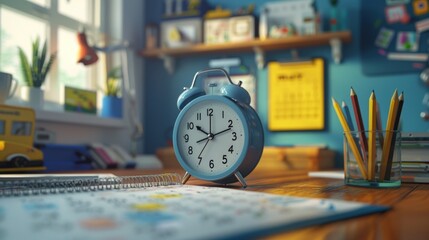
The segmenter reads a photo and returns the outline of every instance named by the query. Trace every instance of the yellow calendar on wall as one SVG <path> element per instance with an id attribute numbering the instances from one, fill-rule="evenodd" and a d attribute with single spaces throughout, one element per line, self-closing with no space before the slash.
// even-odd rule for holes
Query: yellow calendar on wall
<path id="1" fill-rule="evenodd" d="M 284 131 L 307 130 L 320 130 L 324 129 L 324 61 L 321 57 L 306 61 L 292 62 L 286 63 L 274 62 L 268 63 L 268 127 L 270 131 Z"/>

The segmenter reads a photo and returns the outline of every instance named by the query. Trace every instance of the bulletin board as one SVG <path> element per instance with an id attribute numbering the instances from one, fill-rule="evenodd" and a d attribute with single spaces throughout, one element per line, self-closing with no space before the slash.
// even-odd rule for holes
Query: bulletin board
<path id="1" fill-rule="evenodd" d="M 427 54 L 429 50 L 429 11 L 428 0 L 378 0 L 376 1 L 362 1 L 361 16 L 361 23 L 360 25 L 362 70 L 365 75 L 384 75 L 402 73 L 419 72 L 427 66 Z"/>
<path id="2" fill-rule="evenodd" d="M 324 101 L 324 61 L 321 57 L 306 61 L 292 62 L 287 63 L 271 62 L 268 65 L 268 119 L 268 129 L 271 131 L 286 131 L 309 130 L 320 130 L 324 129 Z"/>

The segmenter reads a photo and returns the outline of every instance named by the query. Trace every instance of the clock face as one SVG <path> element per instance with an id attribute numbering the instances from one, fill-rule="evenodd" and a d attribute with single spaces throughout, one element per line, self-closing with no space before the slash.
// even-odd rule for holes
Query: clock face
<path id="1" fill-rule="evenodd" d="M 240 159 L 243 149 L 246 144 L 245 128 L 240 116 L 239 108 L 227 103 L 228 99 L 221 101 L 209 98 L 202 101 L 197 102 L 191 106 L 184 109 L 177 125 L 176 146 L 180 154 L 181 159 L 192 171 L 205 176 L 212 176 L 221 175 L 233 171 Z"/>

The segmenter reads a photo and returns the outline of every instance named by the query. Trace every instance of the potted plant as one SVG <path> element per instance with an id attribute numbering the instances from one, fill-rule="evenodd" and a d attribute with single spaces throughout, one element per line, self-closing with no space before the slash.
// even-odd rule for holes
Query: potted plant
<path id="1" fill-rule="evenodd" d="M 43 104 L 43 92 L 41 88 L 52 65 L 56 57 L 56 54 L 51 54 L 48 58 L 47 53 L 47 41 L 45 41 L 41 49 L 39 36 L 32 43 L 32 49 L 31 62 L 21 47 L 18 47 L 20 61 L 24 84 L 25 84 L 21 89 L 21 93 L 23 100 L 27 101 L 30 106 L 34 108 L 42 108 Z"/>
<path id="2" fill-rule="evenodd" d="M 120 67 L 115 67 L 108 72 L 105 83 L 105 87 L 103 99 L 102 104 L 102 109 L 101 116 L 106 117 L 122 118 L 122 105 L 121 90 L 121 86 L 122 72 Z"/>

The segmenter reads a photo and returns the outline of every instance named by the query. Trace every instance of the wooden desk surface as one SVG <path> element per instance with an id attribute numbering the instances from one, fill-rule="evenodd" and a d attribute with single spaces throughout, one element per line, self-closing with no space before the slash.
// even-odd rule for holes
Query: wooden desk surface
<path id="1" fill-rule="evenodd" d="M 370 239 L 429 239 L 429 184 L 419 184 L 403 183 L 400 188 L 384 189 L 378 189 L 346 186 L 341 179 L 309 178 L 306 171 L 293 171 L 289 172 L 279 171 L 266 171 L 257 169 L 246 178 L 248 185 L 247 191 L 254 191 L 293 196 L 338 199 L 390 206 L 392 209 L 386 212 L 315 226 L 278 234 L 271 236 L 267 236 L 267 239 Z M 183 170 L 168 169 L 160 171 L 136 170 L 114 170 L 99 172 L 108 172 L 118 175 L 129 175 L 148 174 L 164 172 L 175 172 L 183 174 Z M 186 184 L 212 186 L 224 186 L 191 178 Z M 230 188 L 240 188 L 240 184 L 232 184 Z"/>

